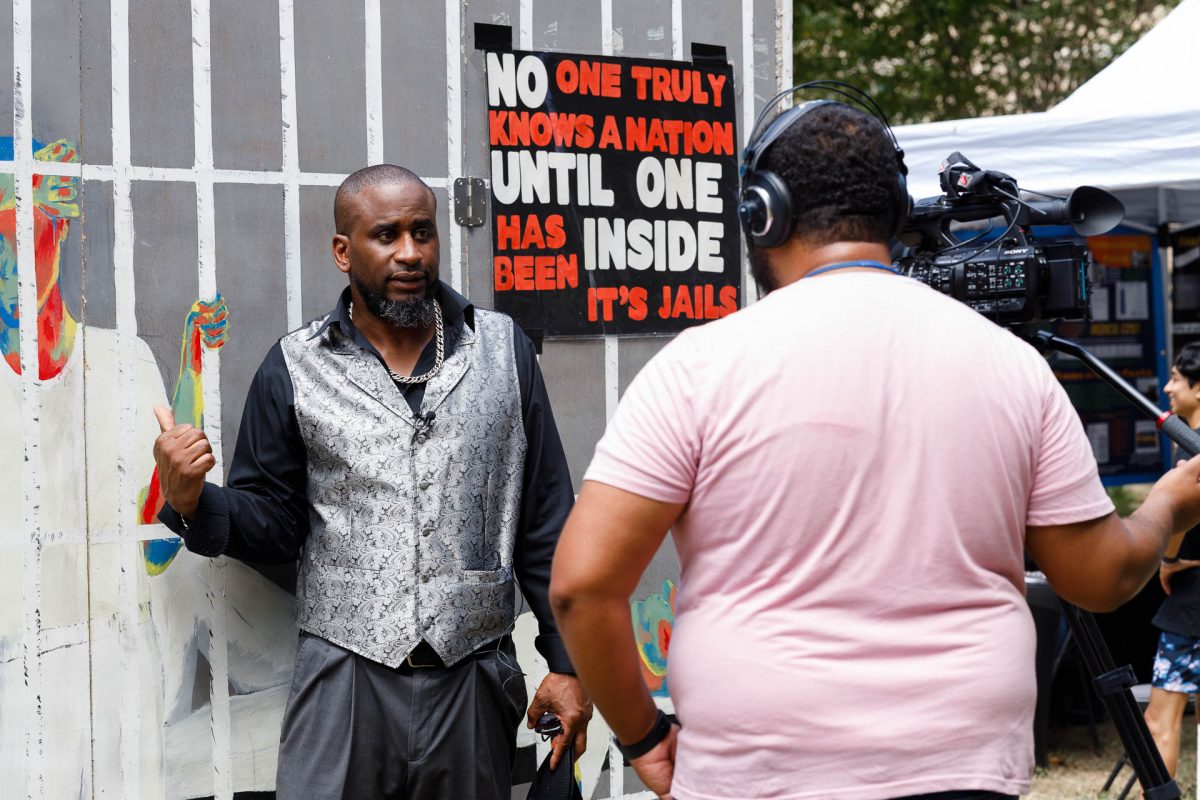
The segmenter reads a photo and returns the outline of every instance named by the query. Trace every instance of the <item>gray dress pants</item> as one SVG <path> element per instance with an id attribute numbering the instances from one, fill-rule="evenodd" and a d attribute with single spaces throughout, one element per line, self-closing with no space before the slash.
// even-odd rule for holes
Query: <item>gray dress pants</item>
<path id="1" fill-rule="evenodd" d="M 278 800 L 508 800 L 510 796 L 516 730 L 527 709 L 526 691 L 510 639 L 486 648 L 451 667 L 386 667 L 302 631 L 291 690 L 282 725 L 276 789 Z"/>

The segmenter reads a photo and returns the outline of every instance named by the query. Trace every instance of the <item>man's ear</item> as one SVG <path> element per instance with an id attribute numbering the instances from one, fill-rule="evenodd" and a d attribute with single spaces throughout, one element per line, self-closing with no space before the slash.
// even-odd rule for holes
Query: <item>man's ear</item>
<path id="1" fill-rule="evenodd" d="M 334 234 L 332 241 L 332 251 L 335 264 L 340 271 L 348 274 L 350 270 L 350 263 L 348 253 L 349 242 L 348 237 L 342 234 Z"/>

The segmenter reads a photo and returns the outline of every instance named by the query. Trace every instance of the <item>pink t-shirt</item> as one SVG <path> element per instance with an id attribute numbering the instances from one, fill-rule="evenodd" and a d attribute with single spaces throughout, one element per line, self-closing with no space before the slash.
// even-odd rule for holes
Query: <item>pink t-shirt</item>
<path id="1" fill-rule="evenodd" d="M 1033 765 L 1034 630 L 1024 598 L 1023 543 L 1026 525 L 1064 524 L 1098 518 L 1112 511 L 1078 416 L 1045 362 L 1032 347 L 960 304 L 916 282 L 884 273 L 844 272 L 800 281 L 725 319 L 688 331 L 666 346 L 628 388 L 585 477 L 660 501 L 688 503 L 673 532 L 682 569 L 669 661 L 670 691 L 683 726 L 672 793 L 678 798 L 888 798 L 924 792 L 982 789 L 1018 794 L 1027 790 Z"/>

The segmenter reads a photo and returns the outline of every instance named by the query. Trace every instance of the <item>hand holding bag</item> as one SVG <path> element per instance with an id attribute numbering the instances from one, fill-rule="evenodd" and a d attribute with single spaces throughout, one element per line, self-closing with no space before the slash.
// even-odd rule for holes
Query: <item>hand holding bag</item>
<path id="1" fill-rule="evenodd" d="M 579 786 L 575 779 L 575 756 L 572 744 L 568 746 L 556 769 L 550 770 L 550 764 L 552 753 L 548 754 L 541 764 L 531 785 L 527 800 L 583 800 Z"/>

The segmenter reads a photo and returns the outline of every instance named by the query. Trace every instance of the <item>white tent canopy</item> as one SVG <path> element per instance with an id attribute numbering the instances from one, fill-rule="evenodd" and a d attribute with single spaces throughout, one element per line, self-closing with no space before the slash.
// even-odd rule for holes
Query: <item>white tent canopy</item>
<path id="1" fill-rule="evenodd" d="M 1102 115 L 1119 103 L 1130 104 L 1140 113 L 1167 112 L 1184 107 L 1200 110 L 1200 87 L 1196 86 L 1200 73 L 1200 1 L 1184 0 L 1169 16 L 1147 33 L 1121 56 L 1052 109 L 1053 113 L 1067 113 L 1077 115 L 1097 114 Z"/>
<path id="2" fill-rule="evenodd" d="M 1200 0 L 1184 0 L 1171 14 L 1113 63 L 1049 112 L 902 126 L 895 129 L 909 168 L 909 189 L 915 199 L 940 194 L 937 167 L 951 152 L 958 151 L 982 168 L 1009 173 L 1022 188 L 1062 194 L 1081 185 L 1100 186 L 1116 193 L 1127 206 L 1127 222 L 1151 228 L 1161 222 L 1188 224 L 1200 222 Z"/>

